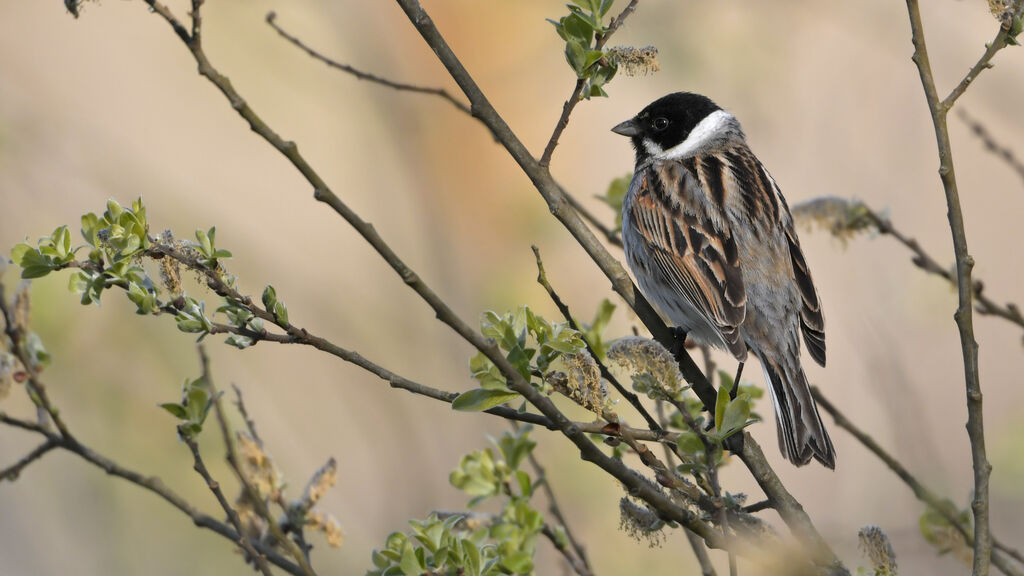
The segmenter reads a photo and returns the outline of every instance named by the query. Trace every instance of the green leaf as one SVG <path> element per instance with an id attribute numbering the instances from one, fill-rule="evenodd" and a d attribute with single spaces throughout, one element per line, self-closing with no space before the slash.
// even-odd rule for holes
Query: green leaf
<path id="1" fill-rule="evenodd" d="M 519 393 L 506 389 L 486 389 L 480 388 L 465 392 L 456 397 L 452 403 L 453 409 L 461 411 L 484 411 L 512 400 L 518 397 Z"/>
<path id="2" fill-rule="evenodd" d="M 729 389 L 725 385 L 723 381 L 719 386 L 716 400 L 715 413 L 715 420 L 716 428 L 720 431 L 722 430 L 721 425 L 724 419 L 725 411 L 730 402 Z"/>
<path id="3" fill-rule="evenodd" d="M 527 552 L 515 552 L 504 556 L 500 562 L 502 566 L 510 571 L 514 574 L 529 574 L 533 569 L 533 558 L 531 553 Z"/>
<path id="4" fill-rule="evenodd" d="M 464 576 L 481 576 L 481 555 L 480 550 L 470 539 L 464 539 L 460 541 L 465 570 Z"/>
<path id="5" fill-rule="evenodd" d="M 528 473 L 523 470 L 515 470 L 514 474 L 520 489 L 520 494 L 526 498 L 530 498 L 532 494 L 532 487 L 533 487 L 531 479 Z"/>
<path id="6" fill-rule="evenodd" d="M 748 424 L 751 411 L 750 398 L 744 395 L 740 395 L 729 403 L 725 409 L 723 418 L 718 427 L 720 433 L 723 439 L 739 431 Z"/>
<path id="7" fill-rule="evenodd" d="M 411 542 L 406 540 L 402 550 L 400 565 L 401 570 L 404 576 L 421 576 L 424 570 L 417 557 Z"/>
<path id="8" fill-rule="evenodd" d="M 188 420 L 188 415 L 184 407 L 177 403 L 163 403 L 158 405 L 172 415 L 180 420 Z"/>
<path id="9" fill-rule="evenodd" d="M 268 312 L 272 312 L 277 301 L 276 291 L 272 285 L 267 285 L 262 295 L 262 300 L 264 307 Z"/>
<path id="10" fill-rule="evenodd" d="M 677 445 L 681 452 L 688 454 L 698 454 L 704 452 L 705 448 L 703 442 L 695 432 L 681 432 L 676 441 Z"/>
<path id="11" fill-rule="evenodd" d="M 589 47 L 593 39 L 595 28 L 589 20 L 578 14 L 574 13 L 565 17 L 562 21 L 565 31 L 568 36 L 567 41 L 571 43 L 576 43 L 583 47 Z"/>
<path id="12" fill-rule="evenodd" d="M 575 40 L 567 41 L 565 53 L 567 61 L 572 69 L 577 73 L 577 77 L 582 78 L 584 73 L 584 67 L 586 58 L 585 49 L 580 43 Z"/>
<path id="13" fill-rule="evenodd" d="M 52 260 L 42 254 L 39 250 L 30 247 L 26 250 L 19 250 L 20 245 L 12 249 L 12 255 L 16 253 L 20 254 L 20 259 L 16 261 L 22 268 L 21 277 L 25 279 L 31 279 L 45 276 L 54 270 L 54 266 Z"/>
<path id="14" fill-rule="evenodd" d="M 278 323 L 284 325 L 288 325 L 289 323 L 288 311 L 284 303 L 280 301 L 275 303 L 273 311 L 274 316 Z"/>

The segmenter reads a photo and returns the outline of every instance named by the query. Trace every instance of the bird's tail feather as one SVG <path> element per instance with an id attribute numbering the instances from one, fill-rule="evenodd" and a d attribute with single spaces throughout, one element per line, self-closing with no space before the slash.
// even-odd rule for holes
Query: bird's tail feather
<path id="1" fill-rule="evenodd" d="M 804 372 L 799 366 L 789 370 L 770 359 L 761 357 L 761 361 L 769 387 L 777 423 L 777 427 L 780 449 L 786 459 L 798 466 L 807 464 L 812 457 L 831 469 L 835 468 L 835 453 L 833 445 L 821 419 Z"/>

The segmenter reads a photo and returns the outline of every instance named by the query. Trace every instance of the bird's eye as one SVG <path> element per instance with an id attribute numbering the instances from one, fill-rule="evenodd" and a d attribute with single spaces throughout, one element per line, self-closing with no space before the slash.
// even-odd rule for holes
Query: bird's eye
<path id="1" fill-rule="evenodd" d="M 659 117 L 653 121 L 653 125 L 654 129 L 660 131 L 666 129 L 670 123 L 668 119 L 663 117 Z"/>

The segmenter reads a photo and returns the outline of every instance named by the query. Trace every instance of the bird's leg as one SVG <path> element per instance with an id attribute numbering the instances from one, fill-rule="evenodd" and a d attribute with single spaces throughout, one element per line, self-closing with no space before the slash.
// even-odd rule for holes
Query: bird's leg
<path id="1" fill-rule="evenodd" d="M 740 379 L 743 369 L 745 362 L 739 362 L 736 374 L 734 379 L 732 388 L 730 391 L 730 399 L 735 400 L 737 395 L 740 383 Z"/>

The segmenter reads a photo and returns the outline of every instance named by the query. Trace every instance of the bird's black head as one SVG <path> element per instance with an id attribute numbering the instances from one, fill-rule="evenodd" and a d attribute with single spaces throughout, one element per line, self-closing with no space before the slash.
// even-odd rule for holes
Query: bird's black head
<path id="1" fill-rule="evenodd" d="M 630 137 L 637 154 L 638 162 L 683 143 L 702 120 L 722 109 L 707 97 L 689 92 L 677 92 L 663 97 L 650 104 L 634 117 L 615 126 L 611 131 L 624 136 Z"/>

